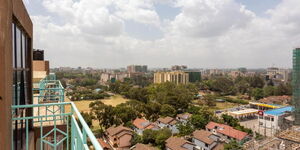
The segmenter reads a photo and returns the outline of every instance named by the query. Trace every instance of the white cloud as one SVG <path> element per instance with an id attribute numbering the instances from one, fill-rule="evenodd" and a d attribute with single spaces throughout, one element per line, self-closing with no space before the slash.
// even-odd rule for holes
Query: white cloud
<path id="1" fill-rule="evenodd" d="M 46 50 L 46 55 L 51 61 L 51 66 L 76 66 L 109 67 L 123 67 L 129 64 L 146 64 L 157 67 L 168 67 L 173 64 L 186 64 L 192 67 L 266 67 L 273 64 L 284 67 L 291 67 L 291 49 L 300 44 L 300 10 L 296 8 L 300 5 L 300 0 L 285 0 L 280 3 L 274 9 L 268 10 L 269 17 L 261 17 L 250 11 L 240 4 L 232 0 L 166 0 L 159 2 L 156 0 L 82 0 L 78 1 L 66 0 L 44 0 L 43 5 L 48 11 L 49 15 L 45 16 L 36 15 L 32 17 L 34 24 L 34 46 L 37 48 L 42 48 Z M 124 29 L 124 23 L 128 20 L 132 20 L 143 24 L 152 25 L 164 29 L 164 34 L 162 38 L 156 40 L 148 41 L 134 38 L 129 36 Z M 174 6 L 180 8 L 181 12 L 174 19 L 166 23 L 161 23 L 159 15 L 155 10 L 155 3 L 162 3 Z M 57 18 L 63 19 L 63 23 L 56 23 Z"/>

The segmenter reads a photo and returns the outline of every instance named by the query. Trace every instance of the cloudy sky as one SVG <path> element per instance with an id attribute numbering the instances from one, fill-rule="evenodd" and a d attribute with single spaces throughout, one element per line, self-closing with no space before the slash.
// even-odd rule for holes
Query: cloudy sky
<path id="1" fill-rule="evenodd" d="M 145 64 L 151 67 L 169 67 L 176 64 L 184 64 L 190 67 L 207 68 L 225 68 L 242 67 L 257 68 L 273 66 L 284 67 L 291 67 L 292 49 L 300 46 L 300 0 L 23 0 L 34 23 L 34 48 L 44 49 L 46 57 L 51 63 L 51 67 L 68 66 L 74 67 L 81 66 L 86 67 L 111 68 L 124 67 L 131 64 Z"/>

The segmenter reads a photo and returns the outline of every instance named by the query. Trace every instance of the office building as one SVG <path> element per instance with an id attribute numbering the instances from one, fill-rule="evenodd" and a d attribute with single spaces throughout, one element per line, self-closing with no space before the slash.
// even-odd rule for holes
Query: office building
<path id="1" fill-rule="evenodd" d="M 146 73 L 147 71 L 147 66 L 145 65 L 129 65 L 131 66 L 127 66 L 127 71 L 130 73 L 134 73 L 141 72 Z"/>
<path id="2" fill-rule="evenodd" d="M 201 80 L 201 72 L 195 71 L 186 71 L 187 74 L 188 72 L 189 78 L 189 82 L 193 83 L 198 82 L 202 81 Z"/>
<path id="3" fill-rule="evenodd" d="M 172 72 L 158 72 L 154 73 L 154 83 L 158 83 L 171 82 L 178 84 L 185 84 L 189 83 L 189 74 L 181 71 L 174 71 Z"/>
<path id="4" fill-rule="evenodd" d="M 60 82 L 56 79 L 55 74 L 50 74 L 39 82 L 39 87 L 36 89 L 38 94 L 33 95 L 32 79 L 33 77 L 33 54 L 32 50 L 33 32 L 33 26 L 22 0 L 9 0 L 5 1 L 0 1 L 0 27 L 1 31 L 0 42 L 0 100 L 0 121 L 0 150 L 15 150 L 54 149 L 58 150 L 67 149 L 75 150 L 80 149 L 89 149 L 90 146 L 97 150 L 102 149 L 99 143 L 79 112 L 74 103 L 70 102 L 64 102 L 64 90 Z M 71 107 L 71 112 L 64 112 L 67 106 Z M 87 145 L 87 139 L 92 143 Z M 79 122 L 83 128 L 79 128 Z"/>
<path id="5" fill-rule="evenodd" d="M 185 65 L 175 65 L 171 67 L 171 70 L 174 71 L 186 70 L 187 68 L 187 66 Z"/>

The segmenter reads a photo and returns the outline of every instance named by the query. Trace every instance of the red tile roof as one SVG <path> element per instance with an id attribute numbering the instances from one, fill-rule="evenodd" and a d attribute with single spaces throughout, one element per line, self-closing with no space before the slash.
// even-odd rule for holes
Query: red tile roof
<path id="1" fill-rule="evenodd" d="M 158 150 L 158 148 L 153 147 L 149 145 L 142 144 L 138 143 L 139 144 L 136 144 L 132 150 Z"/>
<path id="2" fill-rule="evenodd" d="M 172 150 L 187 150 L 187 148 L 182 147 L 186 144 L 194 145 L 194 144 L 181 138 L 177 137 L 170 137 L 170 138 L 166 140 L 166 147 L 167 147 Z"/>
<path id="3" fill-rule="evenodd" d="M 244 139 L 248 134 L 245 132 L 244 132 L 237 130 L 230 126 L 223 124 L 221 124 L 213 122 L 209 122 L 206 126 L 206 128 L 211 130 L 212 129 L 216 129 L 216 132 L 226 135 L 232 138 L 234 138 L 240 140 Z"/>
<path id="4" fill-rule="evenodd" d="M 158 121 L 160 121 L 162 123 L 167 124 L 171 124 L 172 125 L 177 123 L 177 122 L 174 118 L 170 117 L 166 117 L 162 118 L 159 118 Z"/>
<path id="5" fill-rule="evenodd" d="M 207 144 L 211 145 L 214 141 L 214 140 L 208 137 L 211 135 L 212 135 L 212 133 L 208 131 L 204 130 L 197 130 L 193 132 L 193 137 Z"/>
<path id="6" fill-rule="evenodd" d="M 133 121 L 133 125 L 138 128 L 141 129 L 151 129 L 155 127 L 155 125 L 148 121 L 144 119 L 138 118 L 137 118 Z"/>

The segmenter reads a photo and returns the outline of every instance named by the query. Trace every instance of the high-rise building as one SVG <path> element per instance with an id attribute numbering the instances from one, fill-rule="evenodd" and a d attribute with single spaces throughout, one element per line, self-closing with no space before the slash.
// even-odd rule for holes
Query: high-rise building
<path id="1" fill-rule="evenodd" d="M 201 72 L 197 71 L 186 71 L 187 74 L 188 72 L 189 78 L 189 82 L 193 83 L 198 82 L 202 81 L 201 80 Z"/>
<path id="2" fill-rule="evenodd" d="M 40 81 L 38 87 L 33 89 L 32 85 L 33 69 L 33 53 L 32 49 L 33 33 L 33 26 L 22 0 L 6 0 L 0 2 L 0 29 L 1 33 L 0 40 L 0 119 L 0 150 L 32 150 L 37 149 L 41 150 L 50 149 L 62 150 L 65 149 L 69 150 L 88 149 L 91 147 L 87 143 L 87 139 L 92 143 L 93 149 L 102 150 L 101 146 L 79 112 L 74 103 L 70 102 L 64 102 L 64 90 L 59 80 L 56 79 L 55 74 L 50 74 Z M 69 112 L 64 111 L 66 107 L 71 108 Z M 37 94 L 33 95 L 33 90 L 37 91 Z M 81 128 L 78 127 L 80 122 Z"/>
<path id="3" fill-rule="evenodd" d="M 127 66 L 127 71 L 130 73 L 134 73 L 141 72 L 146 73 L 147 71 L 147 65 L 129 65 L 131 66 Z"/>
<path id="4" fill-rule="evenodd" d="M 171 70 L 174 71 L 184 70 L 188 68 L 187 67 L 186 65 L 175 65 L 171 67 Z"/>
<path id="5" fill-rule="evenodd" d="M 293 111 L 295 119 L 295 125 L 300 125 L 300 48 L 297 48 L 293 50 L 293 67 L 292 76 L 293 94 L 293 99 L 294 111 Z"/>
<path id="6" fill-rule="evenodd" d="M 189 83 L 189 74 L 185 72 L 179 71 L 175 71 L 171 72 L 158 72 L 154 73 L 154 83 L 158 83 L 171 82 L 178 84 L 185 84 Z"/>

